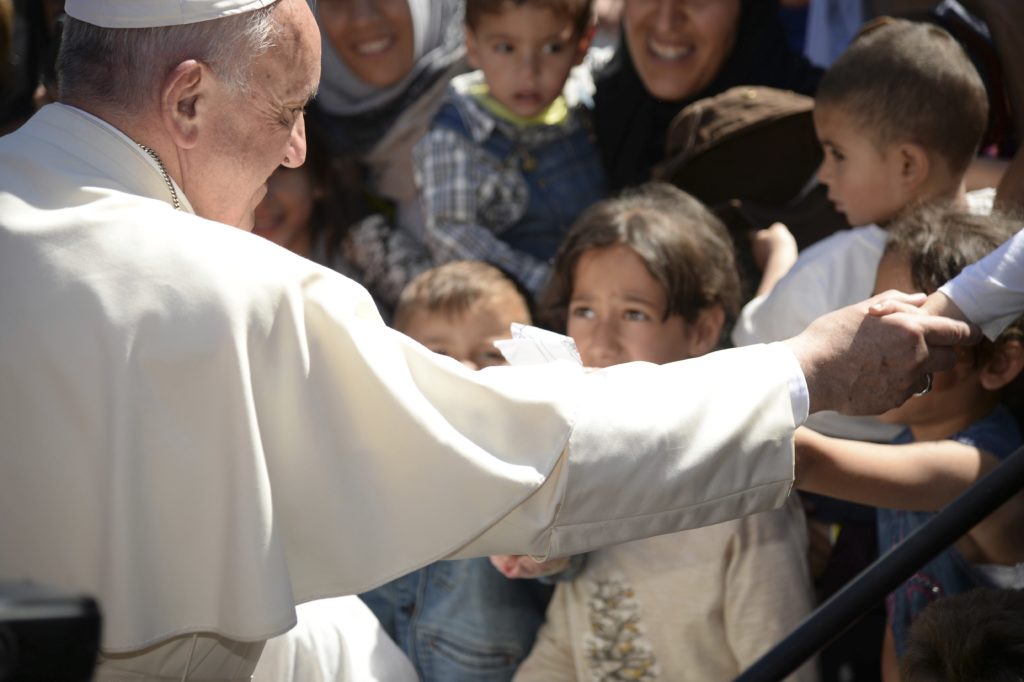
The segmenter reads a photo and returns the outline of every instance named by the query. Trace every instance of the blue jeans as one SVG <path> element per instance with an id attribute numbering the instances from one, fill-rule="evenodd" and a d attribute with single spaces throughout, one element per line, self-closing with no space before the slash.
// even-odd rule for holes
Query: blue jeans
<path id="1" fill-rule="evenodd" d="M 382 626 L 409 657 L 423 682 L 497 682 L 510 680 L 518 666 L 530 651 L 538 629 L 542 623 L 553 588 L 533 580 L 509 580 L 498 572 L 486 558 L 437 562 L 393 581 L 360 596 L 381 622 Z"/>

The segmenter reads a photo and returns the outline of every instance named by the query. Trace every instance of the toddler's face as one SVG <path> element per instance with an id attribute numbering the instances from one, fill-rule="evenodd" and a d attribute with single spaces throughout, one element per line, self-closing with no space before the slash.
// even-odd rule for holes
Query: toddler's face
<path id="1" fill-rule="evenodd" d="M 529 313 L 522 301 L 512 296 L 503 296 L 499 298 L 481 301 L 462 313 L 448 314 L 437 311 L 421 310 L 413 312 L 402 331 L 431 350 L 454 358 L 472 369 L 507 364 L 500 352 L 494 345 L 495 340 L 510 338 L 510 327 L 513 322 L 525 324 L 531 323 Z"/>
<path id="2" fill-rule="evenodd" d="M 318 0 L 316 8 L 324 35 L 355 77 L 370 87 L 385 88 L 400 82 L 412 69 L 414 60 L 414 39 L 411 13 L 407 0 Z"/>
<path id="3" fill-rule="evenodd" d="M 482 70 L 492 96 L 516 115 L 526 118 L 539 114 L 561 94 L 571 68 L 583 59 L 588 41 L 575 34 L 572 22 L 548 9 L 527 5 L 517 6 L 506 2 L 500 14 L 483 14 L 475 29 L 466 28 L 467 55 L 471 66 Z"/>
<path id="4" fill-rule="evenodd" d="M 700 355 L 705 350 L 697 348 L 697 335 L 680 315 L 674 314 L 663 320 L 667 305 L 666 294 L 660 283 L 652 276 L 639 256 L 627 245 L 587 250 L 579 258 L 574 273 L 573 288 L 568 310 L 567 332 L 575 341 L 584 364 L 589 367 L 605 367 L 631 361 L 646 361 L 661 364 Z"/>
<path id="5" fill-rule="evenodd" d="M 894 149 L 880 150 L 839 107 L 815 107 L 813 116 L 817 135 L 824 149 L 824 158 L 818 173 L 819 181 L 828 186 L 828 198 L 852 225 L 857 226 L 886 222 L 911 201 L 912 197 L 904 195 L 900 181 L 900 159 Z"/>
<path id="6" fill-rule="evenodd" d="M 310 247 L 310 221 L 317 193 L 306 166 L 292 169 L 281 166 L 267 180 L 267 193 L 256 207 L 253 232 L 301 255 L 308 256 Z"/>

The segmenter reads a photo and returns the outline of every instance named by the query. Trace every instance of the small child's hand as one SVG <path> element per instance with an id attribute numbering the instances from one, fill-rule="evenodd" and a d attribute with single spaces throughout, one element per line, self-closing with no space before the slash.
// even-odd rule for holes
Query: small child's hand
<path id="1" fill-rule="evenodd" d="M 784 265 L 787 270 L 798 257 L 798 247 L 794 236 L 783 223 L 776 222 L 764 229 L 758 230 L 752 235 L 752 253 L 755 264 L 763 272 L 771 259 Z"/>
<path id="2" fill-rule="evenodd" d="M 570 557 L 566 557 L 539 562 L 526 555 L 491 555 L 490 560 L 497 570 L 508 578 L 535 578 L 553 575 L 561 572 L 569 565 Z"/>
<path id="3" fill-rule="evenodd" d="M 754 296 L 765 296 L 773 289 L 775 285 L 790 269 L 797 260 L 798 256 L 798 248 L 795 238 L 785 225 L 777 222 L 767 228 L 757 231 L 751 235 L 752 256 L 756 265 L 762 272 L 762 277 Z"/>

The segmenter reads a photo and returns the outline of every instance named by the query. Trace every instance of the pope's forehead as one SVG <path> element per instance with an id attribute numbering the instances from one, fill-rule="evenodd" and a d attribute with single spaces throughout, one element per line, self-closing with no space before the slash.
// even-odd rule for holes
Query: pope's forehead
<path id="1" fill-rule="evenodd" d="M 300 78 L 296 78 L 295 88 L 312 87 L 314 90 L 319 79 L 320 57 L 320 47 L 319 30 L 305 0 L 280 0 L 274 8 L 274 12 L 277 28 L 273 50 L 284 56 L 289 63 L 288 67 L 295 77 L 308 72 L 310 84 L 303 84 Z"/>

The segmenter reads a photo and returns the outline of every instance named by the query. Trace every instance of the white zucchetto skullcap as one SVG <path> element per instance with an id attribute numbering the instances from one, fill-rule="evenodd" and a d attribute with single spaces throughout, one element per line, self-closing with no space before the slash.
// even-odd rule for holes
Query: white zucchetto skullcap
<path id="1" fill-rule="evenodd" d="M 191 24 L 255 10 L 272 4 L 277 0 L 66 0 L 65 11 L 68 16 L 93 25 L 106 28 L 144 28 Z"/>

